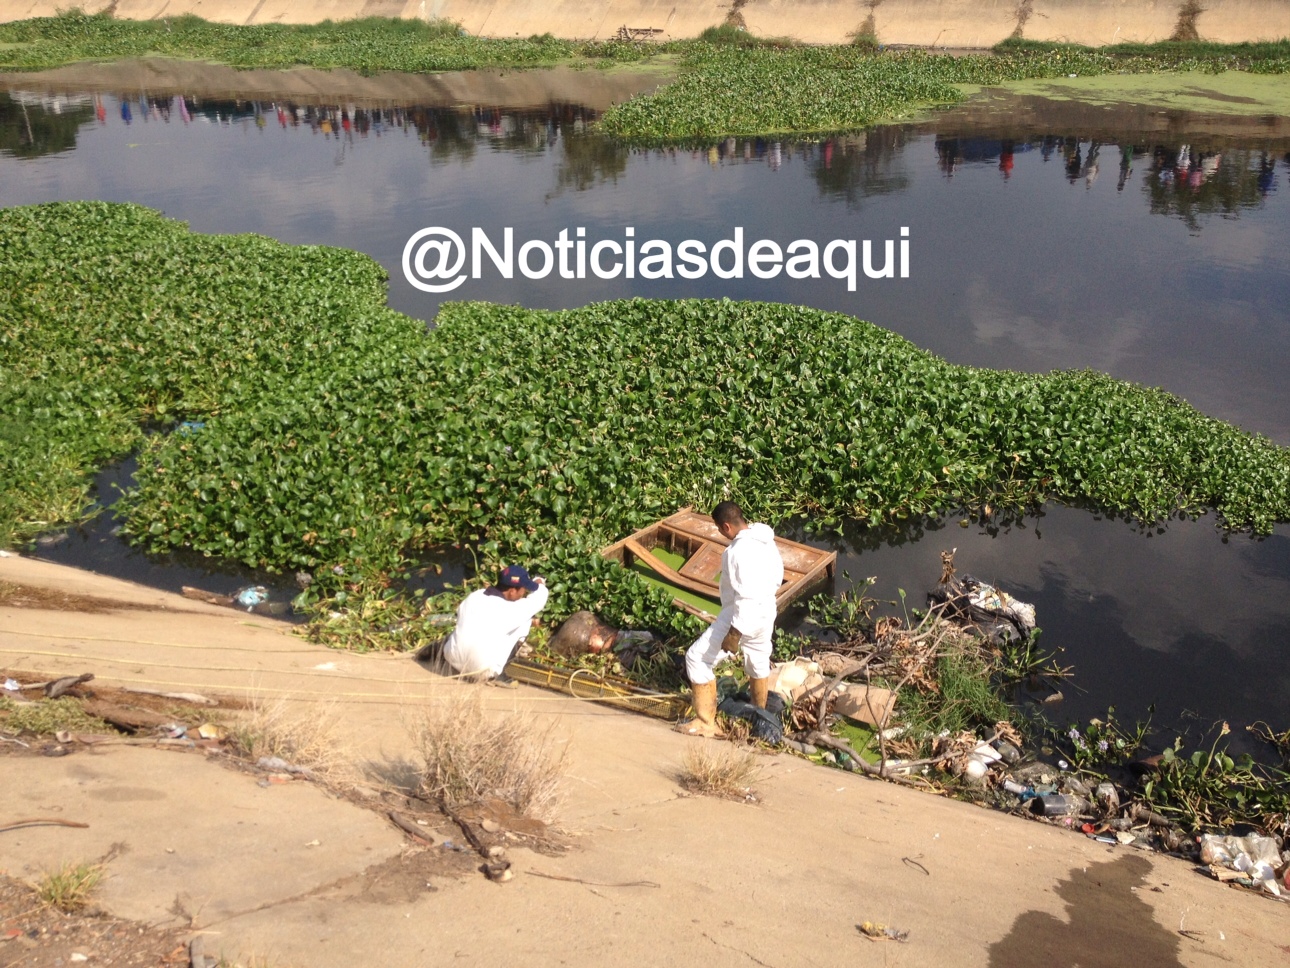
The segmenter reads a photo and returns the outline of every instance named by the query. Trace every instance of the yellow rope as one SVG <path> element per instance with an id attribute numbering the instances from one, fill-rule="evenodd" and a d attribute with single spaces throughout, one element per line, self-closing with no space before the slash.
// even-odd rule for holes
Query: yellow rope
<path id="1" fill-rule="evenodd" d="M 301 675 L 337 680 L 385 683 L 421 689 L 425 686 L 434 687 L 436 680 L 393 679 L 344 673 L 335 674 L 303 670 L 278 671 L 272 670 L 248 670 L 244 668 L 186 666 L 177 664 L 155 663 L 55 652 L 0 649 L 0 653 L 77 659 L 92 662 L 102 661 L 200 672 L 205 671 L 221 671 L 252 672 L 257 675 L 264 674 Z M 280 695 L 287 698 L 362 699 L 378 700 L 393 704 L 413 699 L 426 699 L 425 695 L 415 695 L 401 698 L 378 692 L 330 692 L 259 686 L 207 686 L 191 681 L 160 680 L 137 677 L 108 676 L 107 678 L 129 684 L 158 685 L 228 691 L 244 690 L 252 693 Z M 580 701 L 611 702 L 622 697 L 606 696 L 579 696 L 571 695 L 526 697 L 526 704 L 534 702 L 566 702 L 570 698 Z M 439 676 L 440 680 L 450 681 L 467 678 L 461 674 L 450 676 Z M 633 698 L 668 697 L 668 693 L 657 693 Z"/>

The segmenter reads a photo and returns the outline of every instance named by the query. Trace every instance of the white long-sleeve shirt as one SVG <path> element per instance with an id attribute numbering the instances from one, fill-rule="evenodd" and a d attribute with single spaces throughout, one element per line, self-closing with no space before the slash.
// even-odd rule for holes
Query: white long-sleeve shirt
<path id="1" fill-rule="evenodd" d="M 720 586 L 722 608 L 731 610 L 731 624 L 743 634 L 754 635 L 773 626 L 777 612 L 776 595 L 784 579 L 783 561 L 774 542 L 774 533 L 767 524 L 755 523 L 738 533 L 723 553 Z"/>
<path id="2" fill-rule="evenodd" d="M 456 672 L 466 674 L 489 672 L 494 675 L 501 674 L 517 642 L 526 637 L 532 620 L 546 604 L 549 592 L 545 584 L 540 584 L 537 590 L 516 601 L 510 601 L 490 589 L 477 590 L 466 597 L 458 607 L 456 627 L 444 643 L 443 656 Z"/>

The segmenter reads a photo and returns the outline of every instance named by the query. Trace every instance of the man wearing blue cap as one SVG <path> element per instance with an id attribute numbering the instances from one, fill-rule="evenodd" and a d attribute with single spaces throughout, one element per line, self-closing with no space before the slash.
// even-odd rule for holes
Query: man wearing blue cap
<path id="1" fill-rule="evenodd" d="M 531 578 L 524 566 L 512 565 L 500 570 L 496 585 L 470 593 L 458 607 L 456 627 L 443 644 L 442 656 L 457 674 L 476 675 L 505 684 L 512 681 L 502 672 L 518 644 L 525 639 L 536 616 L 547 603 L 548 591 L 543 577 Z"/>

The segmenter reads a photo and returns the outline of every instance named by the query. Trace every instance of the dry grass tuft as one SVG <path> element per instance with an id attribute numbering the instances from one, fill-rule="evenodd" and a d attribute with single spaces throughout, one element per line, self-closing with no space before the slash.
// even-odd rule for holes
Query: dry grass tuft
<path id="1" fill-rule="evenodd" d="M 350 762 L 343 741 L 335 704 L 330 702 L 292 703 L 283 698 L 265 700 L 254 696 L 249 702 L 247 711 L 230 725 L 229 741 L 234 750 L 253 762 L 262 757 L 278 757 L 293 765 L 306 768 L 315 775 L 338 780 Z"/>
<path id="2" fill-rule="evenodd" d="M 34 888 L 38 898 L 47 905 L 67 913 L 73 913 L 83 909 L 105 873 L 105 867 L 101 864 L 83 863 L 76 864 L 68 863 L 58 870 L 47 872 Z"/>
<path id="3" fill-rule="evenodd" d="M 520 814 L 549 822 L 559 801 L 559 784 L 564 772 L 567 747 L 552 742 L 552 724 L 541 726 L 533 716 L 519 712 L 485 713 L 477 689 L 466 690 L 434 706 L 409 725 L 413 740 L 425 763 L 419 792 L 454 808 L 493 799 L 503 800 Z"/>
<path id="4" fill-rule="evenodd" d="M 687 748 L 683 759 L 680 780 L 683 787 L 693 793 L 743 801 L 754 799 L 750 785 L 761 772 L 754 756 L 727 743 L 694 743 Z"/>

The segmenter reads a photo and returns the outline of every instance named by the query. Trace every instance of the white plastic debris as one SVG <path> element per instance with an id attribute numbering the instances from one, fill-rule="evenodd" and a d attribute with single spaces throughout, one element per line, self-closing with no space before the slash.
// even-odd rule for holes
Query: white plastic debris
<path id="1" fill-rule="evenodd" d="M 1205 834 L 1201 838 L 1200 860 L 1202 864 L 1222 867 L 1246 874 L 1254 883 L 1270 893 L 1280 897 L 1281 889 L 1276 880 L 1275 869 L 1281 860 L 1279 846 L 1274 838 L 1252 834 L 1242 837 Z"/>

